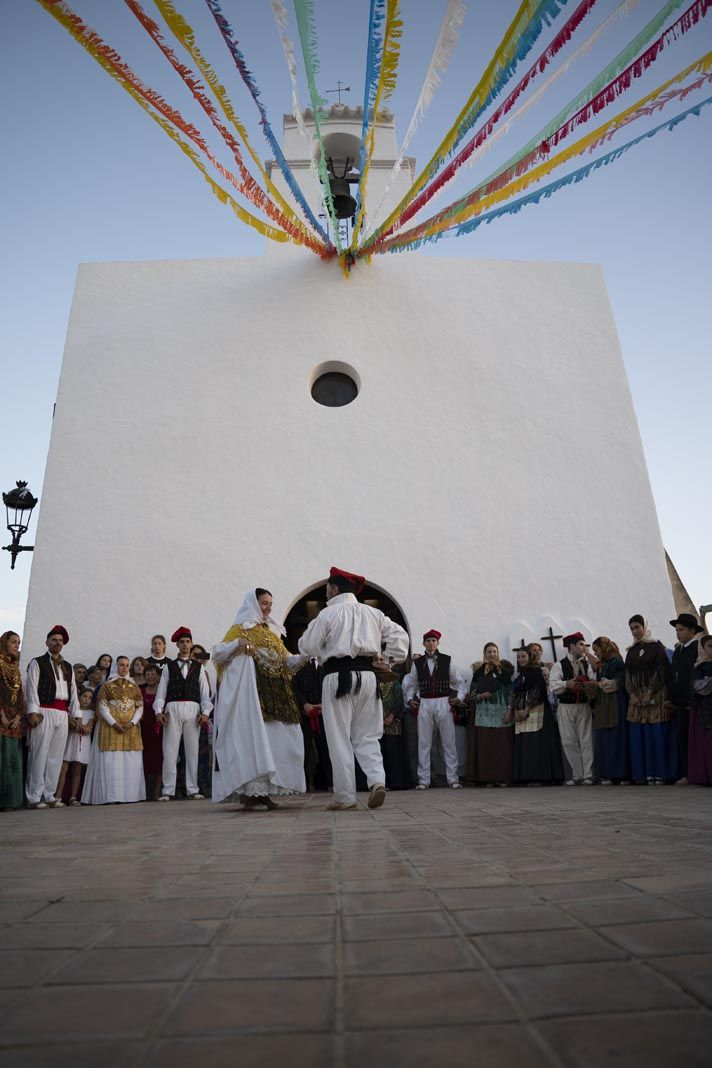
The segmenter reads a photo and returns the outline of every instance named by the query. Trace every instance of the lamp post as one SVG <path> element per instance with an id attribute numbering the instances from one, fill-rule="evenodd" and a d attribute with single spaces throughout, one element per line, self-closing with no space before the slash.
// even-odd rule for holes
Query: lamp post
<path id="1" fill-rule="evenodd" d="M 20 546 L 21 537 L 28 531 L 31 514 L 38 501 L 27 488 L 27 482 L 17 481 L 15 489 L 2 494 L 7 516 L 7 528 L 11 534 L 12 540 L 11 544 L 1 548 L 11 553 L 11 569 L 14 569 L 17 555 L 24 551 L 34 551 L 34 546 Z"/>

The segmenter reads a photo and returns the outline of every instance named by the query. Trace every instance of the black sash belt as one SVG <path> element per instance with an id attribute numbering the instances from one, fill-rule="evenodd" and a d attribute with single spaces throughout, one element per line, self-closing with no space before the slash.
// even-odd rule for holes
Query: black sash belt
<path id="1" fill-rule="evenodd" d="M 331 674 L 338 674 L 338 684 L 335 696 L 338 699 L 352 692 L 352 672 L 356 673 L 356 683 L 353 691 L 355 695 L 361 692 L 361 671 L 368 671 L 373 672 L 373 657 L 369 656 L 360 657 L 335 657 L 327 659 L 323 666 L 324 677 Z"/>

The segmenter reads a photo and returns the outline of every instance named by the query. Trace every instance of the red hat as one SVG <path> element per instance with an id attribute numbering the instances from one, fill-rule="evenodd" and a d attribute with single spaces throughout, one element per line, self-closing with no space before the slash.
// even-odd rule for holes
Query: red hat
<path id="1" fill-rule="evenodd" d="M 46 640 L 58 633 L 62 637 L 64 645 L 67 645 L 69 641 L 69 637 L 68 632 L 64 626 L 60 625 L 56 625 L 48 632 Z"/>
<path id="2" fill-rule="evenodd" d="M 584 635 L 580 632 L 575 632 L 566 636 L 562 639 L 564 647 L 568 649 L 571 645 L 581 641 L 585 641 Z"/>
<path id="3" fill-rule="evenodd" d="M 442 637 L 442 633 L 435 629 L 431 629 L 423 634 L 423 642 L 430 638 L 434 638 L 438 640 Z"/>
<path id="4" fill-rule="evenodd" d="M 188 637 L 192 642 L 192 634 L 189 628 L 181 626 L 172 634 L 171 639 L 172 642 L 177 643 L 180 639 L 184 637 Z"/>
<path id="5" fill-rule="evenodd" d="M 354 594 L 357 595 L 361 593 L 365 584 L 365 577 L 331 566 L 329 574 L 329 578 L 339 580 L 335 584 L 340 586 L 343 584 L 347 584 L 353 587 Z"/>

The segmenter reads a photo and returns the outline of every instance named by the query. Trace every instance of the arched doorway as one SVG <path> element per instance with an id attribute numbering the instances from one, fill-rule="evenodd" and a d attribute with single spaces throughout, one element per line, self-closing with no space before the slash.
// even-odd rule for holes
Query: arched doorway
<path id="1" fill-rule="evenodd" d="M 286 633 L 285 643 L 290 651 L 296 652 L 299 639 L 309 624 L 326 605 L 325 586 L 326 588 L 326 578 L 309 587 L 290 608 L 284 621 Z M 410 634 L 410 629 L 404 614 L 399 606 L 387 592 L 374 585 L 366 584 L 359 598 L 362 602 L 378 609 L 401 626 Z"/>

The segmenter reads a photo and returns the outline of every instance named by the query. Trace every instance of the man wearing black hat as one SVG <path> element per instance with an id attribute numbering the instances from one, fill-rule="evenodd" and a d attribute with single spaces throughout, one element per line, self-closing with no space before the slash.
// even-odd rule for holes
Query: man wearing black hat
<path id="1" fill-rule="evenodd" d="M 323 669 L 322 700 L 323 719 L 333 771 L 334 801 L 327 807 L 334 811 L 347 811 L 357 809 L 354 756 L 358 759 L 370 789 L 368 808 L 375 809 L 382 805 L 386 794 L 383 761 L 379 741 L 383 731 L 383 713 L 375 671 L 380 669 L 383 646 L 385 659 L 395 664 L 404 661 L 408 652 L 408 635 L 401 627 L 375 608 L 358 602 L 357 598 L 365 583 L 364 577 L 332 567 L 326 587 L 327 605 L 311 623 L 299 641 L 299 652 L 307 656 L 319 658 Z"/>
<path id="2" fill-rule="evenodd" d="M 691 675 L 699 655 L 698 646 L 699 635 L 705 632 L 691 613 L 680 613 L 678 617 L 669 622 L 675 629 L 678 643 L 675 648 L 672 659 L 669 698 L 675 709 L 679 755 L 680 775 L 677 784 L 685 786 L 688 782 L 688 756 L 689 710 L 692 689 L 691 684 Z"/>
<path id="3" fill-rule="evenodd" d="M 47 653 L 29 662 L 27 673 L 26 692 L 29 732 L 29 752 L 26 797 L 29 808 L 63 807 L 63 802 L 55 797 L 68 733 L 68 716 L 81 719 L 81 713 L 72 666 L 62 658 L 63 647 L 69 643 L 68 631 L 58 624 L 48 632 L 46 640 Z"/>

